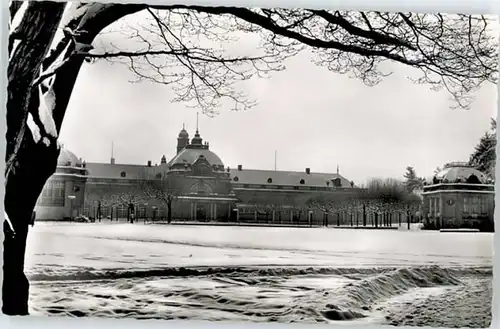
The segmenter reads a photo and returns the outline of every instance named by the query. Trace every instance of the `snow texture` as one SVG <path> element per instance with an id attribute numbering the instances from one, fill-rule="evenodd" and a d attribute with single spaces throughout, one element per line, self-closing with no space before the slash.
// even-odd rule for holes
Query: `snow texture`
<path id="1" fill-rule="evenodd" d="M 285 228 L 115 224 L 105 221 L 96 224 L 37 223 L 31 231 L 27 247 L 26 271 L 33 284 L 31 292 L 33 314 L 148 319 L 228 320 L 262 322 L 286 322 L 349 324 L 385 324 L 407 320 L 414 316 L 420 326 L 438 322 L 442 326 L 456 327 L 454 318 L 461 317 L 460 327 L 487 327 L 491 317 L 491 294 L 462 281 L 462 276 L 469 276 L 473 284 L 479 288 L 491 283 L 492 250 L 493 234 L 442 234 L 438 232 L 397 230 L 383 231 L 318 228 L 304 229 Z M 454 296 L 460 289 L 472 296 Z M 455 300 L 459 304 L 450 309 L 446 304 Z"/>
<path id="2" fill-rule="evenodd" d="M 31 113 L 28 113 L 28 117 L 27 122 L 28 127 L 32 134 L 35 143 L 37 143 L 40 141 L 41 137 L 40 129 L 34 121 Z"/>
<path id="3" fill-rule="evenodd" d="M 48 90 L 45 94 L 41 91 L 41 86 L 39 86 L 39 96 L 40 100 L 39 111 L 39 116 L 42 123 L 47 134 L 53 137 L 57 138 L 57 131 L 55 123 L 52 115 L 55 107 L 55 93 L 51 84 Z"/>

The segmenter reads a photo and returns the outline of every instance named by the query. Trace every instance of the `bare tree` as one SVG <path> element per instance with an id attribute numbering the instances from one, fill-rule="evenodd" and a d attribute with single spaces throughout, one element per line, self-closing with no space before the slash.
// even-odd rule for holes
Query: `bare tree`
<path id="1" fill-rule="evenodd" d="M 311 209 L 315 209 L 320 211 L 328 215 L 332 215 L 337 216 L 337 226 L 341 225 L 341 214 L 344 209 L 345 211 L 345 204 L 346 200 L 343 199 L 329 193 L 323 193 L 325 194 L 320 194 L 313 197 L 309 199 L 306 203 Z"/>
<path id="2" fill-rule="evenodd" d="M 113 208 L 119 206 L 127 209 L 127 221 L 133 222 L 132 214 L 136 215 L 136 211 L 137 207 L 142 205 L 147 202 L 147 198 L 143 191 L 143 181 L 138 179 L 135 184 L 126 184 L 126 185 L 118 183 L 107 185 L 105 189 L 100 189 L 97 191 L 85 191 L 88 193 L 89 199 L 94 199 L 99 202 L 100 207 L 109 207 L 111 219 L 113 219 L 113 214 L 118 221 L 118 212 L 113 213 Z"/>
<path id="3" fill-rule="evenodd" d="M 420 72 L 413 81 L 428 84 L 433 88 L 446 88 L 459 106 L 468 107 L 473 92 L 486 82 L 497 82 L 497 43 L 490 30 L 491 20 L 486 16 L 334 11 L 298 9 L 258 9 L 177 5 L 157 6 L 142 4 L 103 4 L 92 2 L 26 2 L 12 1 L 10 6 L 7 123 L 5 221 L 3 301 L 3 313 L 14 315 L 28 314 L 28 283 L 23 271 L 28 224 L 37 199 L 46 180 L 54 173 L 60 151 L 57 140 L 72 92 L 81 67 L 85 60 L 125 58 L 139 78 L 172 85 L 179 101 L 188 101 L 210 114 L 229 100 L 234 108 L 248 108 L 255 103 L 238 91 L 236 82 L 284 69 L 283 60 L 307 48 L 314 54 L 313 62 L 337 73 L 351 75 L 372 86 L 390 73 L 380 65 L 388 60 L 416 68 Z M 91 48 L 96 36 L 108 26 L 126 16 L 144 10 L 150 15 L 152 24 L 140 29 L 136 39 L 144 41 L 140 49 L 97 52 Z M 231 57 L 210 47 L 188 42 L 189 36 L 204 35 L 206 40 L 229 41 L 225 35 L 237 31 L 256 34 L 261 38 L 261 53 L 254 56 Z M 156 34 L 158 38 L 148 40 L 141 33 Z M 64 31 L 62 37 L 57 37 L 57 31 Z"/>
<path id="4" fill-rule="evenodd" d="M 277 202 L 271 202 L 267 195 L 255 192 L 247 201 L 246 203 L 254 209 L 255 213 L 255 220 L 258 221 L 258 215 L 262 213 L 265 217 L 267 223 L 269 222 L 269 218 L 275 219 L 273 216 L 277 210 L 280 210 L 282 206 Z"/>
<path id="5" fill-rule="evenodd" d="M 141 188 L 146 196 L 150 199 L 159 201 L 166 207 L 167 211 L 167 218 L 168 224 L 172 222 L 173 211 L 172 206 L 173 202 L 180 196 L 181 192 L 179 188 L 176 187 L 172 179 L 169 179 L 166 171 L 162 173 L 157 173 L 156 177 L 145 177 L 142 181 Z"/>
<path id="6" fill-rule="evenodd" d="M 392 222 L 392 215 L 397 214 L 404 214 L 407 218 L 409 228 L 411 217 L 418 211 L 421 203 L 420 196 L 408 191 L 404 183 L 395 179 L 371 179 L 367 185 L 366 192 L 365 202 L 370 210 L 375 216 L 375 226 L 379 226 L 379 216 L 383 216 L 383 224 L 388 225 Z M 397 221 L 401 222 L 401 216 Z"/>

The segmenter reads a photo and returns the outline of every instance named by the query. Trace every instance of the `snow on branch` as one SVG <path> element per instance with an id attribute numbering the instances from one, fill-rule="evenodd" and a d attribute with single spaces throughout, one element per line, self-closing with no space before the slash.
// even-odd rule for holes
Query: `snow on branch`
<path id="1" fill-rule="evenodd" d="M 66 57 L 70 48 L 71 43 L 67 43 L 64 49 L 56 58 L 53 62 L 46 70 L 42 72 L 38 78 L 33 82 L 33 87 L 37 86 L 46 79 L 51 77 L 55 75 L 59 69 L 61 69 L 64 65 L 68 63 L 70 59 L 70 57 Z"/>
<path id="2" fill-rule="evenodd" d="M 40 129 L 36 123 L 34 121 L 33 117 L 31 113 L 28 113 L 27 124 L 30 131 L 32 135 L 34 141 L 37 143 L 41 140 L 41 136 Z"/>
<path id="3" fill-rule="evenodd" d="M 53 118 L 53 111 L 55 107 L 56 98 L 55 97 L 55 93 L 51 85 L 46 93 L 42 93 L 41 85 L 39 88 L 39 95 L 40 99 L 39 110 L 39 117 L 44 127 L 45 132 L 52 137 L 57 138 L 58 134 L 57 132 L 56 125 Z"/>
<path id="4" fill-rule="evenodd" d="M 9 35 L 13 34 L 18 28 L 21 21 L 22 21 L 23 15 L 24 15 L 29 4 L 29 1 L 23 1 L 19 7 L 19 5 L 20 1 L 12 1 L 10 5 L 11 13 L 13 12 L 14 13 L 13 17 L 10 17 L 10 22 Z M 14 10 L 13 11 L 14 8 L 18 8 Z"/>

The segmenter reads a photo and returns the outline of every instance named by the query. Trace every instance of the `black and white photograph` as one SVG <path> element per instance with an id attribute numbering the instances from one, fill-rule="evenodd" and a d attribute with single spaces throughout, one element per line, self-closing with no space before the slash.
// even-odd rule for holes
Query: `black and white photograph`
<path id="1" fill-rule="evenodd" d="M 499 16 L 463 13 L 379 12 L 375 2 L 370 10 L 335 8 L 252 7 L 169 2 L 164 4 L 30 1 L 11 1 L 9 7 L 7 84 L 2 313 L 12 316 L 224 321 L 243 323 L 282 323 L 489 328 L 492 320 L 496 142 Z"/>

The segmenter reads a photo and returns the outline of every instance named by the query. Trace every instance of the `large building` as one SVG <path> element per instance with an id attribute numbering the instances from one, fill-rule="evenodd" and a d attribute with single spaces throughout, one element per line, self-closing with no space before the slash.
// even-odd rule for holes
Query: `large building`
<path id="1" fill-rule="evenodd" d="M 492 181 L 484 174 L 466 163 L 455 162 L 445 165 L 443 169 L 434 176 L 429 183 L 424 186 L 423 191 L 423 210 L 427 221 L 427 225 L 432 228 L 477 228 L 486 231 L 492 231 L 494 226 L 493 222 L 494 214 L 494 186 Z"/>
<path id="2" fill-rule="evenodd" d="M 143 165 L 117 164 L 112 156 L 109 163 L 87 163 L 63 147 L 59 158 L 56 172 L 47 182 L 37 204 L 36 215 L 37 220 L 59 220 L 71 218 L 81 214 L 95 218 L 99 214 L 104 217 L 123 218 L 130 216 L 131 208 L 136 218 L 165 218 L 170 207 L 173 219 L 180 220 L 260 221 L 264 220 L 283 223 L 310 221 L 313 216 L 322 216 L 307 208 L 308 199 L 327 193 L 329 198 L 346 198 L 358 190 L 352 182 L 338 173 L 316 173 L 307 168 L 300 172 L 246 169 L 242 164 L 234 168 L 226 167 L 220 157 L 211 150 L 208 142 L 204 142 L 197 129 L 192 140 L 186 130 L 182 129 L 178 136 L 176 153 L 169 162 L 164 155 L 157 166 L 150 161 Z"/>

